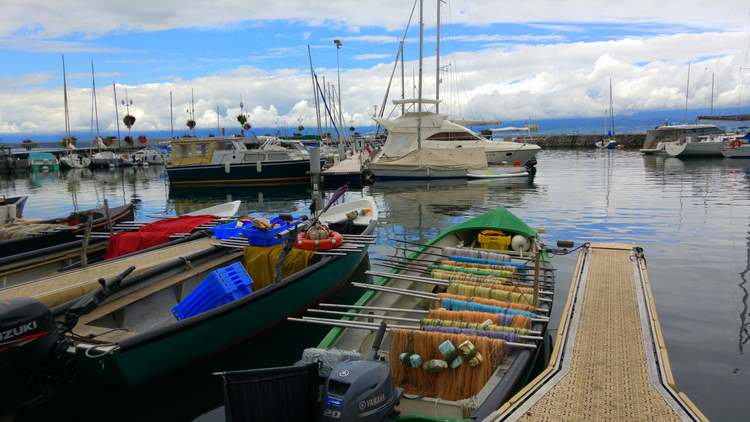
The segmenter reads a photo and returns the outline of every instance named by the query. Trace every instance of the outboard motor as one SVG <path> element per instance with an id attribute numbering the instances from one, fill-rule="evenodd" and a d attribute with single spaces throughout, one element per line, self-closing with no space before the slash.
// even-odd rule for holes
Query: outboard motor
<path id="1" fill-rule="evenodd" d="M 395 419 L 399 415 L 395 408 L 403 393 L 402 389 L 395 386 L 388 367 L 385 363 L 378 361 L 376 357 L 386 329 L 386 324 L 382 322 L 371 351 L 366 360 L 360 360 L 343 362 L 335 366 L 325 383 L 323 399 L 321 406 L 320 422 L 381 422 Z"/>
<path id="2" fill-rule="evenodd" d="M 50 309 L 42 303 L 32 298 L 15 298 L 0 301 L 0 380 L 0 408 L 29 404 L 45 396 L 48 392 L 47 373 L 50 366 L 54 365 L 64 339 L 58 329 Z"/>
<path id="3" fill-rule="evenodd" d="M 531 158 L 533 159 L 527 161 L 524 165 L 525 168 L 529 175 L 529 176 L 533 178 L 536 174 L 537 171 L 536 166 L 538 162 L 535 158 Z"/>

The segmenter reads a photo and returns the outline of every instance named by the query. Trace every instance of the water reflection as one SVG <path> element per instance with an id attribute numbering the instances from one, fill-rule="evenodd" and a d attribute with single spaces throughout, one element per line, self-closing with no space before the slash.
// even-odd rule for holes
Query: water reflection
<path id="1" fill-rule="evenodd" d="M 744 355 L 744 347 L 747 342 L 750 341 L 750 322 L 747 322 L 748 314 L 748 297 L 750 296 L 747 289 L 747 276 L 750 272 L 750 232 L 748 232 L 746 237 L 747 245 L 746 266 L 744 270 L 739 273 L 741 281 L 738 285 L 742 291 L 742 308 L 739 314 L 740 318 L 740 322 L 738 343 L 739 353 Z"/>

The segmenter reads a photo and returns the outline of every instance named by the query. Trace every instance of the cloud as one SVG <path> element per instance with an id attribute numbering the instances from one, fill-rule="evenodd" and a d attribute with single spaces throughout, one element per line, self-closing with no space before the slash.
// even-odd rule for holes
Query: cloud
<path id="1" fill-rule="evenodd" d="M 608 78 L 613 77 L 614 103 L 616 114 L 639 110 L 684 107 L 687 63 L 698 58 L 704 59 L 691 70 L 690 107 L 706 106 L 710 99 L 711 72 L 715 72 L 717 81 L 715 103 L 718 107 L 738 105 L 743 89 L 738 70 L 742 63 L 743 32 L 706 32 L 691 34 L 677 34 L 606 41 L 516 45 L 473 52 L 457 52 L 443 57 L 441 63 L 451 70 L 442 75 L 441 96 L 444 102 L 440 110 L 454 117 L 495 118 L 502 120 L 547 117 L 600 116 L 608 102 Z M 197 120 L 200 127 L 215 127 L 217 105 L 222 126 L 235 128 L 241 95 L 254 127 L 295 126 L 300 117 L 307 128 L 316 125 L 309 75 L 307 68 L 268 70 L 251 67 L 237 67 L 230 70 L 185 80 L 162 81 L 128 86 L 128 95 L 135 102 L 131 110 L 137 118 L 135 131 L 169 128 L 169 92 L 173 91 L 175 126 L 183 129 L 191 90 L 195 90 Z M 28 83 L 22 90 L 10 83 L 0 83 L 0 131 L 43 132 L 62 131 L 63 114 L 62 87 L 47 88 L 45 74 L 30 74 L 20 78 Z M 342 70 L 342 100 L 346 124 L 371 125 L 372 104 L 380 104 L 393 66 L 392 62 Z M 72 126 L 76 130 L 87 130 L 90 123 L 90 89 L 71 88 L 69 93 Z M 111 88 L 99 94 L 99 113 L 102 127 L 115 128 Z M 434 56 L 425 59 L 425 97 L 434 97 Z M 406 61 L 407 87 L 411 87 L 411 72 L 417 63 Z M 318 69 L 327 80 L 335 80 L 335 70 Z M 400 91 L 400 81 L 396 80 L 392 87 Z M 119 96 L 124 94 L 124 86 L 118 85 Z M 386 114 L 394 107 L 389 102 Z M 392 92 L 392 98 L 401 92 Z"/>
<path id="2" fill-rule="evenodd" d="M 533 28 L 548 30 L 550 31 L 563 32 L 585 32 L 585 29 L 579 26 L 574 25 L 552 24 L 537 24 L 531 23 L 526 25 Z"/>
<path id="3" fill-rule="evenodd" d="M 371 43 L 397 43 L 401 40 L 399 37 L 386 35 L 361 35 L 357 36 L 353 36 L 335 37 L 344 43 L 348 42 Z M 333 41 L 333 38 L 330 39 Z"/>
<path id="4" fill-rule="evenodd" d="M 179 28 L 215 28 L 248 21 L 293 20 L 317 26 L 338 26 L 345 30 L 355 30 L 360 27 L 403 28 L 412 2 L 400 0 L 344 0 L 333 2 L 312 2 L 308 0 L 265 1 L 255 0 L 223 0 L 218 8 L 214 3 L 195 0 L 130 0 L 126 6 L 113 0 L 12 0 L 3 4 L 3 12 L 0 16 L 0 36 L 28 32 L 44 37 L 72 34 L 102 34 L 127 31 L 155 31 Z M 519 0 L 453 0 L 446 9 L 456 11 L 450 16 L 453 23 L 472 25 L 511 22 L 563 25 L 586 22 L 667 23 L 710 28 L 740 29 L 745 22 L 747 9 L 733 0 L 718 0 L 710 3 L 680 0 L 608 2 L 605 7 L 593 7 L 589 0 L 577 0 L 546 2 Z M 434 6 L 428 4 L 425 8 L 427 26 L 434 22 Z"/>
<path id="5" fill-rule="evenodd" d="M 369 53 L 367 54 L 361 54 L 353 56 L 353 59 L 358 61 L 362 61 L 379 59 L 390 58 L 394 56 L 391 54 L 381 54 Z"/>
<path id="6" fill-rule="evenodd" d="M 60 40 L 30 37 L 10 36 L 12 37 L 0 37 L 0 49 L 21 51 L 46 53 L 50 52 L 59 53 L 102 53 L 125 52 L 132 52 L 133 50 L 109 47 L 101 47 L 89 42 Z"/>
<path id="7" fill-rule="evenodd" d="M 556 35 L 537 35 L 529 34 L 513 35 L 491 34 L 477 34 L 473 35 L 459 35 L 443 37 L 442 40 L 446 41 L 467 42 L 559 42 L 567 40 L 566 36 Z"/>

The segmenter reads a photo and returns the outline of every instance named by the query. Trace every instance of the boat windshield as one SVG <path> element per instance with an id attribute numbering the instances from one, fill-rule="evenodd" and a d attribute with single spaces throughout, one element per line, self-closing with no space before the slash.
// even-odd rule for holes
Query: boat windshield
<path id="1" fill-rule="evenodd" d="M 438 141 L 474 141 L 479 140 L 477 136 L 469 132 L 465 131 L 446 131 L 436 133 L 428 137 L 427 140 Z"/>

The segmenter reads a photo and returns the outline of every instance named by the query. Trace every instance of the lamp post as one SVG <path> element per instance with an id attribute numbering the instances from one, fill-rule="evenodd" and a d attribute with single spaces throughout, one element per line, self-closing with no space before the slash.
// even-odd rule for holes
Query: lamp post
<path id="1" fill-rule="evenodd" d="M 341 89 L 340 68 L 339 55 L 339 51 L 343 44 L 340 39 L 335 39 L 334 43 L 336 47 L 337 67 L 337 73 L 338 95 L 338 100 L 339 122 L 339 128 L 343 128 L 343 114 L 341 104 L 341 96 L 342 92 Z"/>

